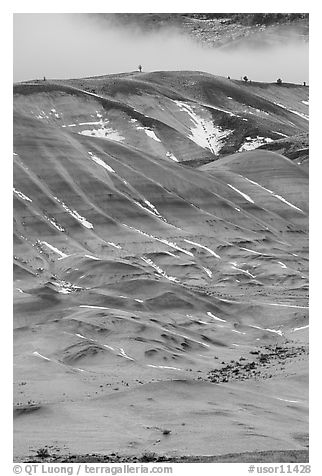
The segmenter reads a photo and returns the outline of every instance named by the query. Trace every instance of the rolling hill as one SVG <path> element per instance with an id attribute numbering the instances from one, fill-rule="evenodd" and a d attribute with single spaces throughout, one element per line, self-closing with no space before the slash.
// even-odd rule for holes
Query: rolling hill
<path id="1" fill-rule="evenodd" d="M 289 84 L 244 83 L 199 72 L 158 72 L 123 74 L 59 81 L 31 81 L 14 85 L 14 226 L 14 403 L 15 458 L 22 458 L 45 444 L 74 454 L 116 452 L 129 455 L 152 451 L 162 455 L 219 455 L 252 451 L 307 449 L 308 369 L 308 166 L 264 148 L 308 133 L 308 87 Z"/>

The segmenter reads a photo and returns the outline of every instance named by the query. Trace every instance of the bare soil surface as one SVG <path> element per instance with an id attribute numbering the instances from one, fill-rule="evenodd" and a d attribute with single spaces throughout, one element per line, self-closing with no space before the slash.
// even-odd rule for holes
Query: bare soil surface
<path id="1" fill-rule="evenodd" d="M 294 85 L 246 84 L 198 72 L 158 72 L 50 82 L 21 83 L 14 86 L 14 440 L 14 460 L 32 458 L 43 447 L 40 458 L 88 458 L 116 458 L 129 462 L 148 454 L 171 461 L 243 460 L 250 458 L 308 460 L 308 174 L 304 167 L 278 153 L 259 149 L 261 144 L 307 132 L 308 88 Z"/>
<path id="2" fill-rule="evenodd" d="M 282 451 L 272 451 L 252 452 L 228 454 L 215 456 L 185 456 L 177 457 L 159 456 L 155 453 L 146 453 L 140 456 L 124 456 L 115 454 L 107 455 L 92 454 L 82 455 L 57 455 L 42 457 L 37 456 L 24 459 L 22 461 L 27 463 L 32 462 L 38 463 L 42 462 L 51 463 L 130 463 L 157 463 L 161 462 L 178 463 L 309 463 L 309 454 L 308 450 L 284 450 Z"/>

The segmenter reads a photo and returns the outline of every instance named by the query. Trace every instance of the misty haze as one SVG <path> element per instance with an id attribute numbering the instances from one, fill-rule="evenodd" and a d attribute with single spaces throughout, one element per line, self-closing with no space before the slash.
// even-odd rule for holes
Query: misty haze
<path id="1" fill-rule="evenodd" d="M 184 29 L 164 21 L 158 28 L 137 22 L 131 17 L 131 21 L 114 21 L 116 15 L 58 14 L 15 14 L 14 19 L 14 82 L 45 77 L 60 78 L 98 75 L 135 70 L 140 62 L 146 71 L 165 70 L 198 70 L 239 79 L 246 74 L 249 78 L 259 81 L 273 81 L 280 77 L 289 82 L 301 83 L 308 80 L 308 41 L 307 32 L 300 23 L 283 29 L 275 28 L 265 36 L 256 34 L 234 43 L 234 31 L 227 44 L 210 46 Z"/>

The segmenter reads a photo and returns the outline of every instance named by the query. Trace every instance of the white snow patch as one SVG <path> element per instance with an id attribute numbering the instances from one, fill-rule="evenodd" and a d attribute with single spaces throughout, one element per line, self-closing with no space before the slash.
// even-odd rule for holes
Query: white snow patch
<path id="1" fill-rule="evenodd" d="M 91 156 L 91 158 L 92 160 L 99 165 L 106 169 L 106 170 L 110 172 L 115 173 L 115 170 L 107 164 L 101 159 L 90 152 L 87 153 Z"/>
<path id="2" fill-rule="evenodd" d="M 295 209 L 303 213 L 304 213 L 303 210 L 302 210 L 286 200 L 286 199 L 279 195 L 275 194 L 273 194 L 274 196 L 275 197 L 286 204 Z"/>
<path id="3" fill-rule="evenodd" d="M 68 255 L 62 252 L 58 249 L 52 245 L 45 241 L 41 241 L 39 242 L 45 245 L 54 252 L 61 256 L 61 258 L 65 258 L 69 256 Z"/>
<path id="4" fill-rule="evenodd" d="M 121 246 L 116 244 L 112 242 L 107 242 L 109 245 L 117 249 L 122 249 L 122 247 Z"/>
<path id="5" fill-rule="evenodd" d="M 75 335 L 80 338 L 85 339 L 83 340 L 88 340 L 92 342 L 98 342 L 98 341 L 91 338 L 88 338 L 78 333 L 75 334 Z M 105 347 L 113 351 L 114 351 L 116 350 L 112 347 L 106 344 L 101 344 Z M 79 370 L 81 370 L 80 368 Z"/>
<path id="6" fill-rule="evenodd" d="M 136 129 L 139 130 L 143 130 L 146 134 L 148 136 L 154 140 L 158 142 L 160 142 L 162 141 L 158 138 L 153 130 L 147 127 L 140 126 L 136 126 Z"/>
<path id="7" fill-rule="evenodd" d="M 221 112 L 223 112 L 233 117 L 240 117 L 240 116 L 232 112 L 225 109 L 221 108 L 220 107 L 207 104 L 204 104 L 202 105 L 212 109 L 217 110 Z M 230 99 L 232 99 L 231 97 Z"/>
<path id="8" fill-rule="evenodd" d="M 75 334 L 75 335 L 83 339 L 87 340 L 88 339 L 84 336 L 78 333 Z"/>
<path id="9" fill-rule="evenodd" d="M 259 304 L 264 305 L 268 305 L 282 307 L 294 308 L 303 309 L 309 309 L 309 306 L 303 306 L 295 305 L 280 303 L 272 303 L 262 302 Z"/>
<path id="10" fill-rule="evenodd" d="M 227 322 L 227 321 L 216 316 L 209 311 L 207 313 L 208 317 L 209 316 L 216 320 L 223 322 Z"/>
<path id="11" fill-rule="evenodd" d="M 141 257 L 141 258 L 144 262 L 148 264 L 156 270 L 158 274 L 159 274 L 169 280 L 169 281 L 178 283 L 180 282 L 176 277 L 168 276 L 166 272 L 160 267 L 150 259 L 145 257 Z"/>
<path id="12" fill-rule="evenodd" d="M 263 110 L 255 108 L 256 112 L 264 114 L 268 116 L 269 114 L 269 113 Z"/>
<path id="13" fill-rule="evenodd" d="M 84 125 L 97 125 L 101 123 L 101 121 L 91 121 L 89 122 L 82 122 L 77 124 L 81 126 Z"/>
<path id="14" fill-rule="evenodd" d="M 172 253 L 168 251 L 164 251 L 163 253 L 164 253 L 175 258 L 180 259 L 179 257 Z"/>
<path id="15" fill-rule="evenodd" d="M 179 160 L 175 157 L 173 153 L 169 152 L 166 152 L 166 156 L 172 160 L 176 162 L 179 162 Z"/>
<path id="16" fill-rule="evenodd" d="M 22 199 L 26 201 L 32 202 L 32 200 L 20 191 L 16 190 L 18 189 L 13 188 L 13 192 Z"/>
<path id="17" fill-rule="evenodd" d="M 193 253 L 190 252 L 180 247 L 174 242 L 169 242 L 169 241 L 165 239 L 155 238 L 156 240 L 161 242 L 173 248 L 178 250 L 189 256 L 193 257 L 194 256 Z"/>
<path id="18" fill-rule="evenodd" d="M 245 270 L 241 268 L 237 267 L 238 266 L 234 263 L 232 263 L 232 268 L 245 274 L 246 274 L 251 277 L 255 279 L 256 277 L 256 276 L 252 274 L 247 270 Z"/>
<path id="19" fill-rule="evenodd" d="M 51 361 L 52 360 L 44 356 L 36 351 L 32 353 L 34 354 L 32 355 L 34 355 L 43 359 L 47 361 Z"/>
<path id="20" fill-rule="evenodd" d="M 58 113 L 57 112 L 55 109 L 51 109 L 50 111 L 53 115 L 54 114 L 55 117 L 59 119 L 60 117 L 61 119 L 61 115 Z"/>
<path id="21" fill-rule="evenodd" d="M 61 280 L 56 279 L 55 281 L 51 283 L 52 285 L 56 287 L 59 293 L 64 294 L 69 294 L 71 293 L 82 289 L 81 287 L 64 280 L 65 279 L 59 279 Z"/>
<path id="22" fill-rule="evenodd" d="M 164 369 L 177 370 L 182 371 L 182 369 L 174 367 L 168 366 L 163 366 L 159 365 L 161 366 L 151 364 L 147 364 L 147 366 L 154 368 Z"/>
<path id="23" fill-rule="evenodd" d="M 144 198 L 144 202 L 154 211 L 158 213 L 157 210 L 152 203 L 145 199 Z"/>
<path id="24" fill-rule="evenodd" d="M 48 217 L 50 216 L 44 215 L 47 220 L 58 230 L 62 232 L 65 232 L 65 229 L 53 218 Z"/>
<path id="25" fill-rule="evenodd" d="M 254 150 L 262 145 L 273 141 L 273 139 L 266 137 L 266 138 L 259 136 L 255 137 L 257 138 L 247 137 L 246 136 L 246 141 L 238 150 L 238 152 Z"/>
<path id="26" fill-rule="evenodd" d="M 115 349 L 113 347 L 106 344 L 102 344 L 103 346 L 109 349 L 114 351 Z"/>
<path id="27" fill-rule="evenodd" d="M 174 101 L 179 107 L 181 111 L 186 112 L 191 118 L 194 126 L 190 128 L 190 133 L 189 137 L 197 144 L 204 148 L 209 149 L 212 153 L 217 154 L 224 145 L 224 139 L 228 136 L 234 131 L 230 130 L 224 130 L 218 126 L 215 126 L 212 120 L 207 120 L 195 113 L 192 106 L 188 104 L 181 101 Z M 223 111 L 229 114 L 234 114 L 227 111 Z"/>
<path id="28" fill-rule="evenodd" d="M 307 115 L 294 110 L 290 110 L 286 107 L 283 105 L 279 103 L 274 103 L 277 105 L 282 108 L 299 116 L 305 119 L 305 120 L 309 120 L 309 117 Z"/>
<path id="29" fill-rule="evenodd" d="M 96 257 L 91 255 L 85 254 L 84 256 L 91 259 L 96 260 L 100 260 L 100 259 Z"/>
<path id="30" fill-rule="evenodd" d="M 85 227 L 89 229 L 92 229 L 93 227 L 92 223 L 91 223 L 83 217 L 75 210 L 71 210 L 64 202 L 60 200 L 56 197 L 54 197 L 63 207 L 71 216 L 77 220 Z"/>
<path id="31" fill-rule="evenodd" d="M 158 142 L 162 142 L 161 141 L 156 135 L 154 131 L 147 128 L 145 128 L 145 133 L 154 140 Z"/>
<path id="32" fill-rule="evenodd" d="M 58 291 L 59 292 L 63 294 L 70 294 L 70 292 L 72 292 L 67 289 L 63 288 Z"/>
<path id="33" fill-rule="evenodd" d="M 299 401 L 293 400 L 283 399 L 285 398 L 274 397 L 277 399 L 281 401 L 287 402 L 290 403 L 300 403 Z"/>
<path id="34" fill-rule="evenodd" d="M 230 184 L 227 184 L 227 185 L 241 195 L 248 201 L 251 203 L 254 203 L 254 201 L 247 195 L 236 188 Z"/>
<path id="35" fill-rule="evenodd" d="M 282 262 L 278 261 L 278 265 L 279 263 L 281 267 L 285 269 L 288 267 Z"/>
<path id="36" fill-rule="evenodd" d="M 306 325 L 306 326 L 295 328 L 294 327 L 293 332 L 304 329 L 309 328 L 309 325 Z"/>
<path id="37" fill-rule="evenodd" d="M 89 229 L 92 229 L 93 227 L 92 223 L 91 223 L 79 214 L 76 210 L 72 210 L 71 212 L 70 210 L 70 214 L 75 218 L 85 227 Z"/>
<path id="38" fill-rule="evenodd" d="M 248 178 L 241 175 L 242 179 L 243 178 L 249 182 L 261 188 L 271 194 L 276 198 L 293 208 L 303 213 L 304 213 L 303 210 L 302 210 L 291 203 L 281 196 L 276 194 L 272 191 L 252 180 Z"/>
<path id="39" fill-rule="evenodd" d="M 151 238 L 155 240 L 165 244 L 192 257 L 194 256 L 193 253 L 189 252 L 190 251 L 185 250 L 180 247 L 174 242 L 169 242 L 168 240 L 159 238 L 156 237 L 133 227 L 124 223 L 123 222 L 123 226 L 124 226 L 147 237 Z"/>
<path id="40" fill-rule="evenodd" d="M 279 135 L 283 137 L 289 137 L 285 134 L 281 133 L 277 131 L 271 131 L 274 133 Z"/>
<path id="41" fill-rule="evenodd" d="M 120 348 L 120 353 L 118 355 L 123 357 L 129 360 L 135 361 L 134 360 L 134 359 L 128 356 L 125 352 L 123 348 Z"/>
<path id="42" fill-rule="evenodd" d="M 203 267 L 204 270 L 209 277 L 212 277 L 213 273 L 212 272 L 209 268 Z"/>
<path id="43" fill-rule="evenodd" d="M 101 128 L 97 129 L 91 129 L 79 131 L 78 134 L 102 138 L 112 140 L 119 142 L 121 142 L 126 139 L 119 133 L 119 132 L 108 127 L 102 126 Z"/>
<path id="44" fill-rule="evenodd" d="M 67 125 L 67 127 L 86 126 L 88 125 L 99 126 L 98 128 L 88 129 L 79 131 L 78 134 L 97 137 L 103 138 L 120 142 L 126 139 L 117 131 L 108 126 L 109 121 L 103 120 L 102 115 L 97 112 L 97 117 L 101 120 L 97 121 L 82 122 L 77 124 L 71 124 Z M 95 94 L 86 92 L 88 94 L 97 97 L 101 97 Z M 66 127 L 66 125 L 61 126 Z"/>
<path id="45" fill-rule="evenodd" d="M 283 336 L 283 332 L 280 330 L 278 330 L 266 328 L 265 330 L 269 331 L 270 332 L 275 333 L 281 336 Z"/>
<path id="46" fill-rule="evenodd" d="M 307 115 L 294 110 L 291 110 L 291 112 L 295 114 L 308 121 L 309 121 L 309 116 Z"/>
<path id="47" fill-rule="evenodd" d="M 240 247 L 240 249 L 247 251 L 254 254 L 260 255 L 262 254 L 253 250 L 251 250 L 247 248 Z"/>
<path id="48" fill-rule="evenodd" d="M 267 331 L 273 333 L 275 333 L 281 336 L 283 336 L 283 332 L 280 330 L 271 329 L 267 328 L 263 328 L 258 326 L 251 325 L 250 327 L 255 328 L 261 330 Z"/>
<path id="49" fill-rule="evenodd" d="M 95 309 L 99 309 L 106 310 L 110 308 L 106 307 L 99 306 L 89 305 L 81 305 L 78 307 L 83 308 Z"/>
<path id="50" fill-rule="evenodd" d="M 58 292 L 62 294 L 69 294 L 75 291 L 79 290 L 83 289 L 82 288 L 64 280 L 60 280 L 52 283 L 57 289 L 58 287 Z"/>
<path id="51" fill-rule="evenodd" d="M 206 344 L 195 339 L 186 335 L 177 333 L 177 332 L 166 329 L 163 329 L 163 331 L 173 335 L 175 335 L 191 341 L 199 344 L 205 347 L 210 348 L 210 345 L 208 344 Z"/>
<path id="52" fill-rule="evenodd" d="M 204 249 L 210 253 L 212 255 L 219 259 L 221 259 L 221 257 L 212 250 L 209 248 L 196 242 L 194 242 L 190 240 L 184 239 L 184 241 L 188 243 Z M 191 255 L 193 256 L 192 252 Z"/>
<path id="53" fill-rule="evenodd" d="M 144 202 L 147 206 L 148 207 L 146 207 L 140 203 L 138 201 L 134 200 L 137 205 L 141 208 L 155 216 L 160 219 L 166 222 L 165 218 L 161 215 L 158 211 L 149 201 L 145 199 Z"/>

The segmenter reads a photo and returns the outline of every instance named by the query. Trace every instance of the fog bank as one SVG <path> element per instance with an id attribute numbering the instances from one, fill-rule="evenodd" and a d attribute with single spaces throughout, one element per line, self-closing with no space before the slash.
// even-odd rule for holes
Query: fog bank
<path id="1" fill-rule="evenodd" d="M 274 81 L 279 77 L 288 82 L 301 83 L 308 80 L 308 44 L 290 37 L 277 46 L 261 47 L 244 46 L 224 50 L 205 47 L 173 28 L 165 28 L 147 32 L 119 25 L 112 19 L 101 19 L 85 14 L 14 14 L 14 82 L 38 78 L 66 78 L 90 76 L 132 71 L 137 69 L 138 64 L 143 64 L 143 71 L 168 70 L 198 70 L 238 79 L 246 74 L 250 79 L 260 81 Z"/>

